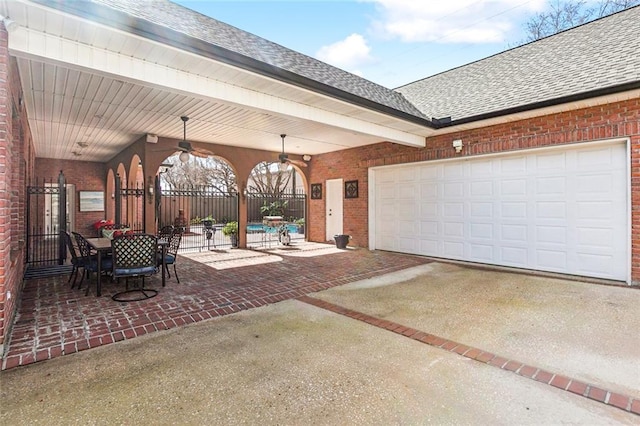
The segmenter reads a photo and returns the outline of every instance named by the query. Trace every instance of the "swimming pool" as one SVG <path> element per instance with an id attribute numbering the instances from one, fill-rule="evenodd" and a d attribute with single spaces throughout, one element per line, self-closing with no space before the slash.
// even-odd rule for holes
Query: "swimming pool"
<path id="1" fill-rule="evenodd" d="M 277 233 L 278 227 L 269 227 L 265 225 L 259 224 L 248 224 L 246 228 L 247 232 L 258 232 L 273 233 Z M 291 233 L 297 233 L 298 229 L 297 225 L 293 224 L 286 224 L 287 229 Z"/>

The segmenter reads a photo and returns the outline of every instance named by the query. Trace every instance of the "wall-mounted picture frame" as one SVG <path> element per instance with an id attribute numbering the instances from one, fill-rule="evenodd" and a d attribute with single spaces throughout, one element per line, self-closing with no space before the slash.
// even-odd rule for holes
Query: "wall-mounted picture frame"
<path id="1" fill-rule="evenodd" d="M 311 199 L 322 199 L 322 185 L 321 183 L 317 183 L 315 184 L 311 184 Z"/>
<path id="2" fill-rule="evenodd" d="M 353 180 L 355 181 L 346 181 L 345 183 L 344 190 L 345 198 L 358 198 L 358 180 Z"/>
<path id="3" fill-rule="evenodd" d="M 79 191 L 79 208 L 80 212 L 96 212 L 105 210 L 104 203 L 104 191 Z"/>

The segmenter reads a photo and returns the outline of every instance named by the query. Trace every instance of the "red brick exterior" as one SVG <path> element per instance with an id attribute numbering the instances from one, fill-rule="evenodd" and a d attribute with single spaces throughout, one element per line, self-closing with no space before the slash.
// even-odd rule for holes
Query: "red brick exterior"
<path id="1" fill-rule="evenodd" d="M 435 160 L 558 145 L 628 137 L 631 142 L 631 172 L 632 280 L 635 284 L 640 283 L 640 99 L 636 99 L 486 127 L 440 135 L 426 139 L 426 148 L 413 148 L 390 143 L 382 143 L 365 147 L 314 156 L 310 172 L 310 183 L 324 183 L 328 179 L 359 180 L 359 199 L 344 199 L 344 232 L 352 236 L 350 245 L 366 247 L 368 243 L 368 167 Z M 325 200 L 310 200 L 309 225 L 309 238 L 313 241 L 325 241 Z M 450 143 L 455 139 L 462 139 L 465 145 L 461 154 L 456 154 Z"/>
<path id="2" fill-rule="evenodd" d="M 26 187 L 32 176 L 34 154 L 33 153 L 31 134 L 27 125 L 27 116 L 21 101 L 22 95 L 20 82 L 17 78 L 17 63 L 8 56 L 7 41 L 7 32 L 0 26 L 0 350 L 4 346 L 10 325 L 13 320 L 17 301 L 23 286 L 22 278 L 24 270 L 26 199 Z"/>

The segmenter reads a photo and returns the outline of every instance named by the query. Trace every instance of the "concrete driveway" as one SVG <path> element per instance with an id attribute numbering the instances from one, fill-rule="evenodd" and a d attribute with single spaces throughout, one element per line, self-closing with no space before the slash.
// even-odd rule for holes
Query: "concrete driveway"
<path id="1" fill-rule="evenodd" d="M 640 420 L 640 314 L 640 290 L 469 268 L 445 263 L 433 263 L 385 276 L 337 287 L 294 300 L 290 300 L 2 372 L 0 423 L 5 424 L 216 424 L 454 424 L 638 424 Z"/>

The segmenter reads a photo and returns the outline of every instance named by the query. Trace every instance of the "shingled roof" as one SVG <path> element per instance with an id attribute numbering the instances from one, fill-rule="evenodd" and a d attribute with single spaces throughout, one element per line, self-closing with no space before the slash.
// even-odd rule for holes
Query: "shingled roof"
<path id="1" fill-rule="evenodd" d="M 472 121 L 483 116 L 498 115 L 562 100 L 567 101 L 581 94 L 587 97 L 602 93 L 640 87 L 640 6 L 638 6 L 554 35 L 424 79 L 396 89 L 421 110 L 426 116 L 439 118 L 450 117 L 454 121 Z"/>
<path id="2" fill-rule="evenodd" d="M 640 32 L 640 6 L 635 7 L 557 34 L 427 78 L 406 85 L 392 90 L 222 22 L 166 0 L 141 1 L 131 0 L 91 0 L 79 7 L 76 2 L 59 2 L 56 7 L 130 31 L 182 48 L 198 45 L 201 52 L 205 52 L 213 58 L 350 102 L 431 127 L 451 125 L 567 102 L 640 87 L 640 59 L 638 40 Z M 33 0 L 48 5 L 50 0 Z M 184 39 L 178 42 L 176 33 Z M 433 125 L 429 118 L 436 118 Z M 119 13 L 120 19 L 112 19 Z"/>
<path id="3" fill-rule="evenodd" d="M 130 28 L 143 27 L 140 22 L 145 21 L 174 31 L 217 48 L 218 55 L 215 59 L 223 61 L 228 60 L 230 56 L 243 56 L 234 65 L 247 67 L 265 73 L 271 72 L 273 77 L 356 103 L 362 102 L 366 106 L 422 123 L 427 125 L 426 117 L 401 94 L 365 79 L 227 24 L 166 0 L 141 1 L 131 0 L 90 0 L 94 5 L 105 6 L 135 19 L 122 19 Z M 110 15 L 96 8 L 91 11 L 86 2 L 83 7 L 78 7 L 69 2 L 55 6 L 92 18 Z M 152 28 L 145 35 L 154 36 Z M 108 25 L 120 24 L 111 20 Z M 170 38 L 162 41 L 170 43 Z"/>

